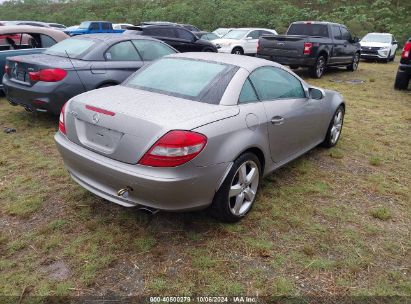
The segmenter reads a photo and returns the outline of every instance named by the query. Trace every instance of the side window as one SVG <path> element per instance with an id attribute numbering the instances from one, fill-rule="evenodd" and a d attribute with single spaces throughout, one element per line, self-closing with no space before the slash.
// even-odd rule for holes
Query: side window
<path id="1" fill-rule="evenodd" d="M 43 48 L 47 48 L 52 46 L 57 43 L 56 42 L 54 39 L 49 36 L 42 34 L 40 34 L 41 47 Z"/>
<path id="2" fill-rule="evenodd" d="M 256 90 L 258 95 L 261 100 L 269 100 L 287 98 L 306 98 L 301 82 L 298 79 L 288 72 L 279 68 L 271 67 L 264 67 L 256 69 L 250 76 L 250 79 Z"/>
<path id="3" fill-rule="evenodd" d="M 178 38 L 186 40 L 191 41 L 193 40 L 194 36 L 192 33 L 187 30 L 181 29 L 176 29 L 178 37 Z"/>
<path id="4" fill-rule="evenodd" d="M 343 40 L 351 41 L 352 39 L 351 40 L 351 35 L 349 31 L 346 28 L 342 27 L 341 28 L 342 40 Z"/>
<path id="5" fill-rule="evenodd" d="M 247 78 L 242 88 L 239 98 L 239 104 L 248 103 L 258 101 L 258 98 L 254 89 L 249 79 L 250 78 Z"/>
<path id="6" fill-rule="evenodd" d="M 174 54 L 176 52 L 168 46 L 160 42 L 156 41 L 146 40 L 141 39 L 139 40 L 134 40 L 132 41 L 134 45 L 138 50 L 144 61 L 151 61 L 170 54 Z"/>
<path id="7" fill-rule="evenodd" d="M 102 23 L 102 29 L 105 30 L 110 30 L 110 24 L 108 23 Z"/>
<path id="8" fill-rule="evenodd" d="M 260 31 L 256 30 L 257 31 L 253 31 L 248 34 L 247 37 L 251 37 L 253 39 L 258 39 L 260 35 Z"/>
<path id="9" fill-rule="evenodd" d="M 332 28 L 333 38 L 337 40 L 342 40 L 341 31 L 340 32 L 340 27 L 336 25 L 332 25 Z"/>
<path id="10" fill-rule="evenodd" d="M 158 36 L 163 37 L 167 37 L 172 38 L 176 37 L 175 33 L 173 28 L 157 28 L 155 31 L 157 35 Z"/>
<path id="11" fill-rule="evenodd" d="M 89 27 L 89 30 L 93 30 L 95 31 L 99 30 L 99 24 L 97 23 L 91 23 Z"/>
<path id="12" fill-rule="evenodd" d="M 140 61 L 141 59 L 137 51 L 133 45 L 130 41 L 124 41 L 111 46 L 105 54 L 106 59 L 109 61 Z"/>

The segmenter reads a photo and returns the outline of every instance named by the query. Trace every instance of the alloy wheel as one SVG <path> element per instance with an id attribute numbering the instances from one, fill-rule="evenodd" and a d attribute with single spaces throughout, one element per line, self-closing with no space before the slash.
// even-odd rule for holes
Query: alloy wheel
<path id="1" fill-rule="evenodd" d="M 343 110 L 341 109 L 339 109 L 335 115 L 333 120 L 333 124 L 331 130 L 331 143 L 334 145 L 338 140 L 340 136 L 343 122 Z"/>
<path id="2" fill-rule="evenodd" d="M 325 61 L 323 57 L 320 57 L 317 62 L 316 71 L 317 76 L 319 79 L 322 75 L 324 71 L 325 65 Z"/>
<path id="3" fill-rule="evenodd" d="M 233 214 L 237 216 L 241 216 L 248 212 L 252 205 L 254 201 L 259 183 L 260 174 L 259 169 L 256 163 L 252 160 L 248 160 L 239 167 L 234 175 L 229 192 L 229 204 L 230 210 Z"/>

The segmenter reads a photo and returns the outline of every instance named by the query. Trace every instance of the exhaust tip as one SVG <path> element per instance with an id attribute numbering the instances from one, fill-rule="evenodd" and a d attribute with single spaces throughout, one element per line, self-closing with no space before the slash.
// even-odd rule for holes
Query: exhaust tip
<path id="1" fill-rule="evenodd" d="M 128 198 L 131 191 L 132 192 L 133 190 L 134 189 L 129 186 L 127 186 L 123 188 L 119 190 L 118 189 L 117 195 L 123 198 Z"/>
<path id="2" fill-rule="evenodd" d="M 159 212 L 159 210 L 154 208 L 143 206 L 138 208 L 139 210 L 140 211 L 147 214 L 152 215 L 153 215 Z"/>

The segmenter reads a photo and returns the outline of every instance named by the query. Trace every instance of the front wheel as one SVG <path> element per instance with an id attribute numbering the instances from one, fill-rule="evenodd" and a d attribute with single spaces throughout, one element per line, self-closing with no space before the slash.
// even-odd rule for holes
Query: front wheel
<path id="1" fill-rule="evenodd" d="M 316 61 L 315 66 L 310 69 L 310 73 L 312 77 L 317 78 L 321 78 L 325 70 L 326 65 L 326 61 L 325 57 L 321 55 L 321 56 L 318 57 Z"/>
<path id="2" fill-rule="evenodd" d="M 347 69 L 350 71 L 356 71 L 358 67 L 360 59 L 360 57 L 359 53 L 355 53 L 352 60 L 351 64 L 347 66 Z"/>
<path id="3" fill-rule="evenodd" d="M 220 188 L 217 192 L 210 207 L 211 214 L 218 219 L 224 222 L 237 222 L 247 214 L 251 209 L 256 197 L 261 177 L 261 165 L 257 156 L 252 153 L 245 153 L 235 160 L 234 163 L 227 176 Z"/>
<path id="4" fill-rule="evenodd" d="M 239 47 L 235 47 L 232 51 L 232 54 L 241 55 L 245 54 L 244 53 L 243 49 Z"/>
<path id="5" fill-rule="evenodd" d="M 326 137 L 322 144 L 322 146 L 327 147 L 325 148 L 330 148 L 336 145 L 340 137 L 342 130 L 344 118 L 345 110 L 344 112 L 344 108 L 341 104 L 338 109 L 336 111 L 329 125 L 329 127 L 327 131 Z"/>

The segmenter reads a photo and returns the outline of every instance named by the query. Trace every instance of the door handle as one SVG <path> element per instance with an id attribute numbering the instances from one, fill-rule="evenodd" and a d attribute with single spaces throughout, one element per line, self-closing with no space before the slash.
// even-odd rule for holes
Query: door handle
<path id="1" fill-rule="evenodd" d="M 274 125 L 282 125 L 284 122 L 284 118 L 280 116 L 276 116 L 271 119 L 271 123 Z"/>

